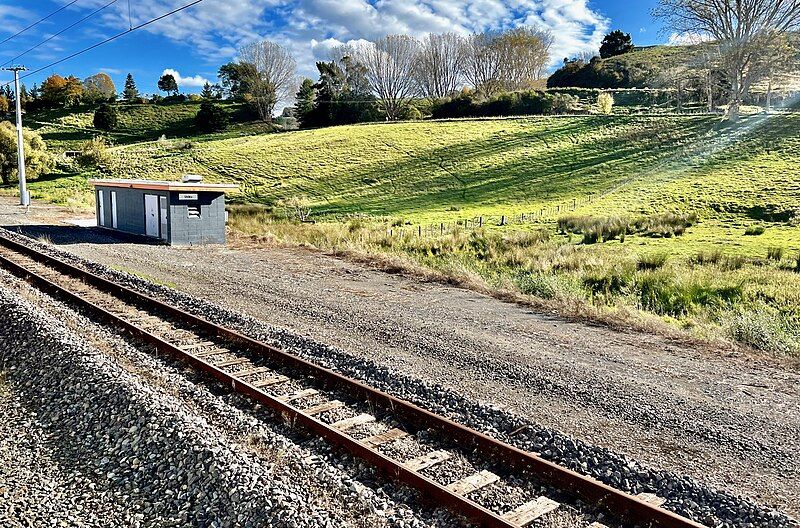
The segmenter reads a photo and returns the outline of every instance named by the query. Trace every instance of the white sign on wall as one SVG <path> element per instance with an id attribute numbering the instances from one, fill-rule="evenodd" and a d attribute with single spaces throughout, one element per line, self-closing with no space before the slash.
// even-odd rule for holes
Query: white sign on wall
<path id="1" fill-rule="evenodd" d="M 179 200 L 184 201 L 194 201 L 198 200 L 198 194 L 194 193 L 179 193 Z"/>

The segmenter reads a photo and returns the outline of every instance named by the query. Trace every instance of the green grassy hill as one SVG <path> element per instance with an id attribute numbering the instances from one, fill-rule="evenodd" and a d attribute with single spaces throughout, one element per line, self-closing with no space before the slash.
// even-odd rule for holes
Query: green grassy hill
<path id="1" fill-rule="evenodd" d="M 25 115 L 25 126 L 37 131 L 47 143 L 49 149 L 58 154 L 66 150 L 78 150 L 83 143 L 97 135 L 107 135 L 116 144 L 128 144 L 156 139 L 164 135 L 170 138 L 195 136 L 197 133 L 192 123 L 199 109 L 199 103 L 177 103 L 173 104 L 138 104 L 134 105 L 122 104 L 115 105 L 118 112 L 119 123 L 116 129 L 108 134 L 93 128 L 94 108 L 64 109 L 49 110 Z M 230 115 L 233 126 L 228 134 L 234 134 L 252 127 L 256 132 L 266 130 L 265 125 L 250 121 L 240 104 L 220 103 Z"/>
<path id="2" fill-rule="evenodd" d="M 501 211 L 530 211 L 542 205 L 604 191 L 637 172 L 675 154 L 675 150 L 713 131 L 717 123 L 713 118 L 637 117 L 569 117 L 555 118 L 504 119 L 361 125 L 207 142 L 185 151 L 157 141 L 118 149 L 112 171 L 114 177 L 142 177 L 189 172 L 204 174 L 209 181 L 234 181 L 240 183 L 244 192 L 240 200 L 270 204 L 300 194 L 308 196 L 319 214 L 359 214 L 403 216 L 415 221 L 434 221 Z"/>
<path id="3" fill-rule="evenodd" d="M 578 205 L 573 214 L 637 215 L 671 211 L 697 212 L 706 226 L 725 226 L 697 236 L 699 240 L 750 253 L 764 252 L 753 244 L 768 238 L 743 237 L 747 225 L 769 225 L 790 249 L 800 249 L 800 235 L 790 223 L 800 205 L 800 113 L 767 118 L 753 117 L 730 129 L 712 117 L 583 117 L 480 120 L 363 125 L 201 142 L 188 149 L 165 142 L 140 144 L 117 148 L 111 174 L 115 177 L 178 177 L 185 172 L 202 173 L 208 181 L 238 182 L 243 192 L 235 200 L 270 205 L 301 194 L 308 197 L 317 216 L 359 214 L 394 217 L 421 224 L 451 221 L 479 216 L 518 215 L 548 209 L 550 222 L 560 213 L 573 212 L 573 199 Z"/>

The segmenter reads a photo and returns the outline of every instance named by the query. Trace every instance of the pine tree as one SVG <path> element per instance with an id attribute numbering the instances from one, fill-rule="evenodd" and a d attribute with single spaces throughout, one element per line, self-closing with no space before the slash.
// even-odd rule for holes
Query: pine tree
<path id="1" fill-rule="evenodd" d="M 206 82 L 203 87 L 203 89 L 200 94 L 203 99 L 208 100 L 214 98 L 214 93 L 211 86 L 209 82 Z"/>
<path id="2" fill-rule="evenodd" d="M 125 85 L 123 93 L 123 97 L 127 102 L 131 102 L 139 97 L 139 93 L 132 75 L 129 72 L 126 78 Z"/>
<path id="3" fill-rule="evenodd" d="M 314 101 L 316 93 L 314 82 L 310 79 L 304 79 L 296 95 L 295 114 L 301 124 L 307 124 L 305 121 L 307 115 L 311 113 L 314 107 Z"/>

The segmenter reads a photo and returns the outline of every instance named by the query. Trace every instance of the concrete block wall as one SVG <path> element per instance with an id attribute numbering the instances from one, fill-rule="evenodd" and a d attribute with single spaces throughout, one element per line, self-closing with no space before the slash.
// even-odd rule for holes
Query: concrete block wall
<path id="1" fill-rule="evenodd" d="M 116 193 L 117 207 L 117 230 L 140 235 L 146 235 L 145 222 L 145 215 L 144 194 L 151 194 L 162 196 L 169 196 L 168 192 L 112 187 L 98 187 L 96 191 L 98 225 L 100 224 L 99 217 L 100 210 L 99 203 L 99 190 L 103 190 L 105 228 L 113 228 L 111 198 L 112 191 Z"/>
<path id="2" fill-rule="evenodd" d="M 172 191 L 170 195 L 170 235 L 169 242 L 174 245 L 224 244 L 226 239 L 225 234 L 225 208 L 224 193 L 207 192 L 196 193 L 198 200 L 180 200 L 180 193 Z M 200 213 L 199 217 L 189 217 L 189 210 L 190 206 L 199 207 Z"/>

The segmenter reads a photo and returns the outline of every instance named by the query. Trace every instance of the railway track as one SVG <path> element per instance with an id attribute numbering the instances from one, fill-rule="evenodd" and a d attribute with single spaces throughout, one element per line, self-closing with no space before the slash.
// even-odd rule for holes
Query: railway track
<path id="1" fill-rule="evenodd" d="M 702 528 L 699 524 L 660 507 L 664 500 L 649 494 L 633 496 L 548 461 L 325 368 L 214 323 L 47 254 L 0 234 L 0 265 L 37 288 L 91 314 L 93 318 L 124 331 L 213 378 L 275 412 L 288 422 L 367 462 L 388 478 L 414 489 L 431 504 L 441 506 L 481 527 L 521 528 L 556 514 L 564 502 L 580 501 L 588 510 L 603 514 L 603 521 L 623 526 L 645 526 L 663 528 Z M 489 498 L 503 496 L 515 504 L 499 512 Z M 597 521 L 590 528 L 605 527 Z"/>

